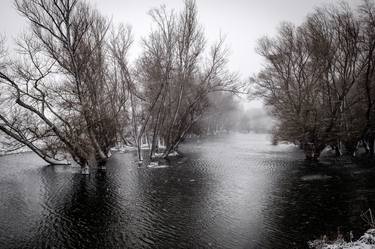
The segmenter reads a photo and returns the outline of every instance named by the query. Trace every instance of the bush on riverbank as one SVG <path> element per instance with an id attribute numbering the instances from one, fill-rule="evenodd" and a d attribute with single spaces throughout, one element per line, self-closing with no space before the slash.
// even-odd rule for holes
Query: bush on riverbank
<path id="1" fill-rule="evenodd" d="M 346 242 L 342 239 L 337 239 L 336 241 L 328 242 L 323 239 L 324 240 L 316 240 L 308 242 L 309 247 L 313 249 L 374 249 L 375 247 L 375 229 L 369 229 L 359 240 L 352 242 Z"/>

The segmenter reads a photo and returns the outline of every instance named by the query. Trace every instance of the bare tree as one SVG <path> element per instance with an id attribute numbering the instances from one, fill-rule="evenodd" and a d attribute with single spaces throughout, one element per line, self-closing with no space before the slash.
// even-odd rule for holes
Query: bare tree
<path id="1" fill-rule="evenodd" d="M 375 128 L 375 98 L 374 100 L 375 92 L 375 5 L 374 1 L 366 0 L 359 6 L 359 19 L 361 27 L 360 31 L 361 49 L 361 60 L 365 68 L 361 78 L 360 87 L 364 96 L 363 107 L 365 118 L 364 122 L 365 126 L 362 132 L 361 137 L 367 151 L 373 158 L 374 152 Z"/>
<path id="2" fill-rule="evenodd" d="M 370 50 L 363 48 L 368 46 L 370 39 L 363 38 L 369 33 L 363 27 L 357 13 L 344 3 L 316 9 L 301 26 L 295 27 L 291 24 L 283 24 L 276 39 L 265 38 L 260 41 L 258 51 L 266 60 L 267 64 L 256 80 L 257 94 L 266 100 L 266 104 L 272 107 L 272 111 L 279 122 L 275 134 L 277 139 L 301 144 L 305 149 L 306 157 L 310 159 L 317 159 L 324 148 L 329 145 L 336 149 L 338 155 L 341 155 L 345 146 L 347 152 L 353 154 L 358 147 L 358 143 L 362 139 L 364 127 L 363 102 L 366 91 L 366 78 L 366 69 L 369 70 Z M 364 9 L 369 10 L 369 5 Z"/>
<path id="3" fill-rule="evenodd" d="M 110 25 L 99 13 L 83 2 L 66 0 L 57 1 L 47 0 L 40 0 L 26 1 L 16 0 L 15 5 L 19 12 L 30 22 L 31 32 L 18 42 L 25 63 L 14 63 L 11 69 L 0 71 L 0 79 L 11 89 L 15 103 L 45 126 L 45 130 L 53 134 L 55 147 L 70 154 L 71 158 L 86 170 L 91 166 L 104 163 L 107 159 L 110 147 L 115 144 L 118 131 L 116 119 L 119 111 L 114 109 L 109 97 L 113 93 L 113 89 L 108 78 L 105 44 L 105 39 Z"/>
<path id="4" fill-rule="evenodd" d="M 139 127 L 140 125 L 139 108 L 137 108 L 138 105 L 142 99 L 142 98 L 138 92 L 134 78 L 134 70 L 130 67 L 128 59 L 128 52 L 132 44 L 133 40 L 130 27 L 125 27 L 122 25 L 120 25 L 117 31 L 113 33 L 109 43 L 109 47 L 114 63 L 114 71 L 115 71 L 122 90 L 121 93 L 124 96 L 129 96 L 131 117 L 130 119 L 132 130 L 131 128 L 133 139 L 137 148 L 137 153 L 139 161 L 143 160 L 141 149 L 141 144 L 142 132 Z M 124 111 L 127 112 L 127 108 L 124 108 Z M 122 103 L 125 104 L 126 100 Z M 123 136 L 123 142 L 125 139 Z"/>
<path id="5" fill-rule="evenodd" d="M 162 152 L 165 158 L 170 152 L 177 149 L 177 147 L 184 139 L 193 125 L 200 119 L 208 105 L 208 94 L 217 91 L 237 91 L 237 77 L 226 69 L 227 63 L 227 52 L 222 39 L 209 50 L 208 58 L 205 54 L 205 40 L 203 30 L 198 24 L 196 5 L 194 1 L 185 1 L 185 9 L 180 13 L 168 12 L 164 6 L 159 9 L 153 9 L 150 13 L 156 27 L 144 42 L 144 52 L 138 63 L 139 81 L 143 83 L 143 91 L 146 101 L 146 122 L 147 132 L 151 134 L 152 139 L 151 158 L 157 150 L 158 139 L 165 142 L 165 148 Z"/>
<path id="6" fill-rule="evenodd" d="M 94 9 L 85 2 L 77 0 L 15 0 L 15 7 L 29 21 L 31 29 L 18 40 L 18 53 L 22 59 L 0 64 L 0 87 L 5 90 L 2 96 L 1 129 L 21 144 L 26 145 L 49 163 L 59 163 L 57 160 L 66 155 L 80 165 L 85 172 L 91 167 L 104 164 L 108 158 L 110 148 L 120 142 L 133 144 L 137 147 L 139 161 L 143 159 L 141 150 L 142 138 L 147 137 L 151 142 L 150 157 L 161 151 L 166 158 L 184 140 L 192 126 L 204 115 L 209 103 L 210 94 L 222 91 L 234 93 L 240 92 L 237 75 L 227 70 L 228 52 L 221 36 L 217 43 L 207 49 L 203 30 L 197 21 L 197 8 L 194 1 L 187 0 L 181 12 L 168 11 L 165 6 L 151 10 L 150 15 L 154 24 L 154 28 L 148 37 L 142 41 L 144 50 L 135 66 L 129 65 L 128 52 L 133 41 L 130 28 L 121 26 L 110 35 L 108 31 L 113 26 Z M 158 147 L 161 142 L 165 144 L 165 150 L 159 151 Z"/>

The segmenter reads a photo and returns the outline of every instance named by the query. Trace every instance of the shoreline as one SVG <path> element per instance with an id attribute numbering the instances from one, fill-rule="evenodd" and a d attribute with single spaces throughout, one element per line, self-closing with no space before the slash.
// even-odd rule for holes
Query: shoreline
<path id="1" fill-rule="evenodd" d="M 344 239 L 340 238 L 335 241 L 326 241 L 326 239 L 319 239 L 311 241 L 308 242 L 308 244 L 309 248 L 314 249 L 374 249 L 375 247 L 375 229 L 369 229 L 357 240 L 356 241 L 348 242 L 344 241 Z"/>

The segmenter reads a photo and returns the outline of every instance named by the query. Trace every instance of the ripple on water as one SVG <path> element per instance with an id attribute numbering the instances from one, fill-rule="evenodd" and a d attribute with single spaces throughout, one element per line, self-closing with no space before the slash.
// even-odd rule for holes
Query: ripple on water
<path id="1" fill-rule="evenodd" d="M 355 164 L 345 168 L 328 165 L 310 165 L 304 162 L 302 153 L 293 146 L 286 145 L 272 146 L 266 135 L 236 135 L 201 139 L 198 146 L 193 143 L 185 143 L 180 147 L 185 157 L 176 159 L 167 167 L 161 168 L 138 166 L 135 153 L 116 153 L 108 163 L 106 171 L 93 172 L 88 177 L 77 174 L 70 167 L 45 167 L 43 162 L 30 153 L 0 158 L 0 248 L 203 248 L 305 248 L 308 240 L 314 239 L 322 233 L 336 230 L 338 226 L 360 232 L 363 224 L 359 216 L 362 209 L 375 206 L 375 195 L 374 170 L 364 169 Z"/>
<path id="2" fill-rule="evenodd" d="M 301 177 L 301 180 L 306 181 L 316 181 L 329 180 L 333 178 L 332 176 L 319 174 L 316 174 L 312 175 L 306 175 Z"/>

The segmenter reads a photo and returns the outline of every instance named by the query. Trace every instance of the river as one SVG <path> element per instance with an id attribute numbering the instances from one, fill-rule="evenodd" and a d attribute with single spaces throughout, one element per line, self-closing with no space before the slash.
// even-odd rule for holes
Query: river
<path id="1" fill-rule="evenodd" d="M 268 135 L 242 134 L 232 134 L 186 142 L 180 149 L 184 156 L 172 161 L 168 167 L 160 168 L 137 167 L 135 153 L 115 153 L 108 163 L 106 171 L 94 171 L 88 176 L 79 174 L 77 169 L 66 166 L 48 166 L 31 153 L 0 157 L 0 248 L 193 248 L 307 248 L 306 241 L 321 237 L 322 233 L 334 237 L 338 227 L 346 237 L 351 229 L 357 238 L 368 228 L 360 217 L 361 212 L 375 206 L 375 171 L 370 167 L 343 160 L 339 163 L 308 163 L 299 149 L 291 145 L 272 146 Z"/>

